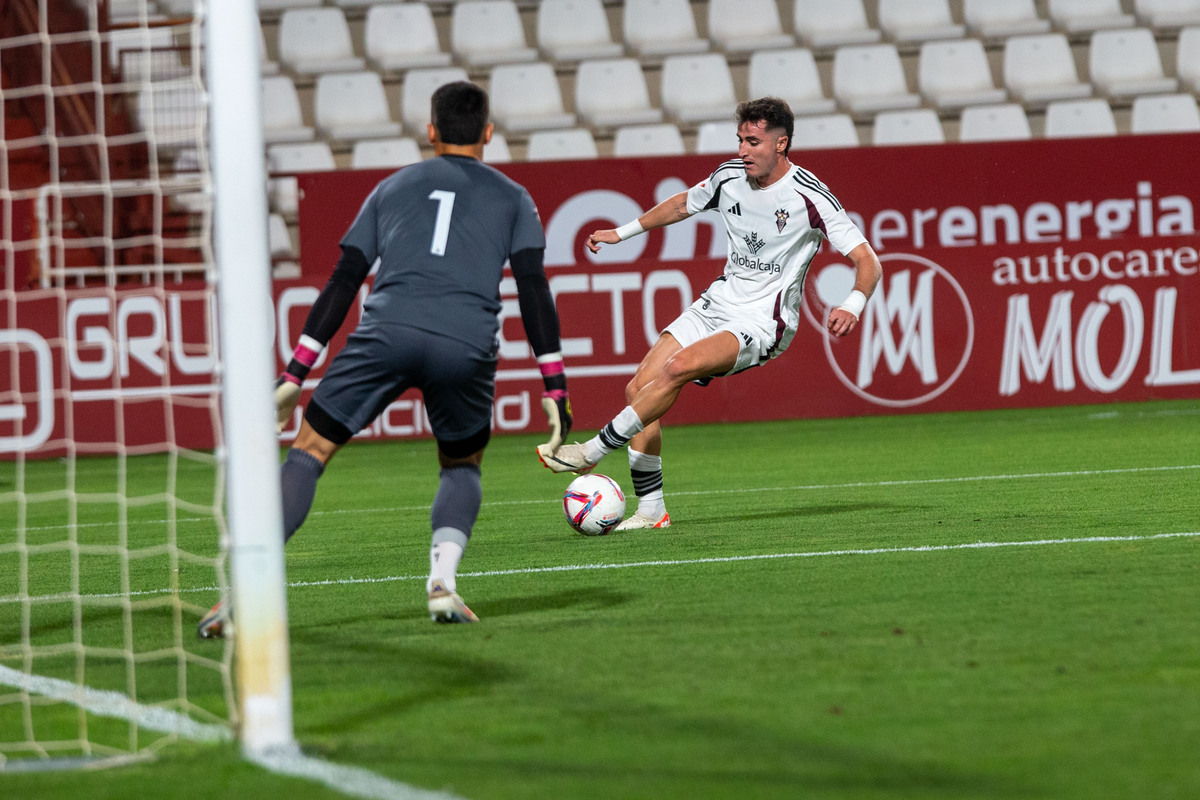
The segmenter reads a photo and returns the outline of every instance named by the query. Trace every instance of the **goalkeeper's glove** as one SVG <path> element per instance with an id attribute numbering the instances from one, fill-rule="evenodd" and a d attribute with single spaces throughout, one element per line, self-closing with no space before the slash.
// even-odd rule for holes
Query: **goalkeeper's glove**
<path id="1" fill-rule="evenodd" d="M 303 382 L 325 346 L 308 336 L 302 336 L 286 369 L 277 380 L 275 386 L 275 398 L 277 414 L 277 432 L 282 433 L 290 421 L 300 398 Z"/>
<path id="2" fill-rule="evenodd" d="M 541 401 L 543 409 L 546 414 L 550 431 L 550 440 L 541 449 L 545 449 L 552 453 L 557 450 L 571 430 L 573 419 L 567 389 L 562 359 L 555 354 L 546 360 L 539 359 L 539 365 L 542 372 L 545 389 Z"/>

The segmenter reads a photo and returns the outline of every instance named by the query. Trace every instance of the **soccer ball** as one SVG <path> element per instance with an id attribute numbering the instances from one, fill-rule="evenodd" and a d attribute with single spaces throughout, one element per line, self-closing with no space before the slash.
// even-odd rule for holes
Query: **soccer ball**
<path id="1" fill-rule="evenodd" d="M 566 519 L 574 530 L 585 535 L 605 535 L 620 523 L 624 515 L 626 505 L 624 496 L 618 484 L 607 476 L 599 474 L 585 474 L 575 479 L 568 487 L 563 498 L 563 508 Z"/>

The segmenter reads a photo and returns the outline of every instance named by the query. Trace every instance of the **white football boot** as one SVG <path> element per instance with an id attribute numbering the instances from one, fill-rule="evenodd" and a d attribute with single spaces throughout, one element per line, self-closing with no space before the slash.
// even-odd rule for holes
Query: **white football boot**
<path id="1" fill-rule="evenodd" d="M 542 464 L 555 473 L 571 472 L 581 474 L 589 472 L 595 467 L 595 463 L 589 462 L 587 458 L 588 449 L 585 444 L 575 443 L 561 445 L 555 450 L 551 450 L 546 444 L 539 445 L 537 449 L 538 457 Z"/>
<path id="2" fill-rule="evenodd" d="M 624 531 L 640 529 L 650 529 L 667 528 L 672 524 L 668 513 L 664 512 L 661 518 L 648 516 L 638 511 L 616 527 L 614 531 Z"/>
<path id="3" fill-rule="evenodd" d="M 443 580 L 439 578 L 434 580 L 428 594 L 428 607 L 431 619 L 436 622 L 443 623 L 472 623 L 479 622 L 479 618 L 469 609 L 458 594 L 448 589 Z"/>

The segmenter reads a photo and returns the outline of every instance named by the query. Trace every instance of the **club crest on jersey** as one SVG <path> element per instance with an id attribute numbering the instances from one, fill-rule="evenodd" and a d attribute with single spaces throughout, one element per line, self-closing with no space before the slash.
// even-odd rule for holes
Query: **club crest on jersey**
<path id="1" fill-rule="evenodd" d="M 746 244 L 752 254 L 756 254 L 765 244 L 765 240 L 758 239 L 757 232 L 753 232 L 750 234 L 743 237 Z"/>
<path id="2" fill-rule="evenodd" d="M 777 228 L 780 233 L 784 230 L 790 215 L 786 209 L 779 209 L 775 211 Z"/>

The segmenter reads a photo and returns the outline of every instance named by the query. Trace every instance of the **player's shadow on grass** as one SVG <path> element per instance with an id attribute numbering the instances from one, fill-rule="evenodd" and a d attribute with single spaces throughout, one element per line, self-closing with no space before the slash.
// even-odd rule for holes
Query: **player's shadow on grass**
<path id="1" fill-rule="evenodd" d="M 875 502 L 828 504 L 820 505 L 803 505 L 790 509 L 781 509 L 704 517 L 685 517 L 687 524 L 696 523 L 713 523 L 776 519 L 811 518 L 829 516 L 867 511 L 890 511 L 911 510 L 915 507 L 910 505 L 901 506 L 896 504 Z"/>
<path id="2" fill-rule="evenodd" d="M 591 587 L 534 596 L 523 596 L 479 601 L 477 610 L 482 617 L 499 617 L 550 611 L 556 611 L 576 607 L 598 610 L 608 609 L 628 602 L 630 595 L 604 587 Z"/>

